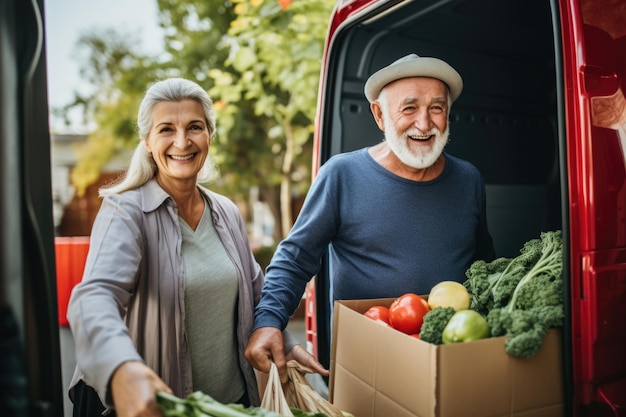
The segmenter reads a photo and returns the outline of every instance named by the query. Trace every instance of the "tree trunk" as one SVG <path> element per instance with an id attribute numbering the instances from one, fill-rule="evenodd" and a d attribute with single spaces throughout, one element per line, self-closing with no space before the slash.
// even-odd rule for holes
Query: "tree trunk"
<path id="1" fill-rule="evenodd" d="M 288 234 L 293 224 L 292 203 L 292 181 L 291 177 L 293 166 L 295 147 L 295 140 L 290 123 L 286 121 L 284 124 L 285 140 L 285 149 L 281 173 L 281 188 L 280 193 L 281 215 L 281 221 L 282 237 L 285 238 Z"/>
<path id="2" fill-rule="evenodd" d="M 277 245 L 283 238 L 282 229 L 280 203 L 279 187 L 273 185 L 265 184 L 260 186 L 263 201 L 267 204 L 274 220 L 273 240 Z"/>

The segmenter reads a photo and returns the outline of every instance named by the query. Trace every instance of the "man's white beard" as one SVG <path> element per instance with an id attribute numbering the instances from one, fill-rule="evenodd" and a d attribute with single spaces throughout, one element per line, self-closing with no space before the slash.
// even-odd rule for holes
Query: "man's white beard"
<path id="1" fill-rule="evenodd" d="M 409 129 L 401 134 L 397 133 L 391 120 L 383 113 L 383 120 L 386 127 L 385 132 L 385 139 L 393 152 L 404 164 L 416 169 L 424 169 L 433 165 L 439 157 L 448 142 L 449 136 L 449 124 L 443 134 L 438 128 L 434 128 L 427 132 L 421 132 L 417 129 L 413 128 Z M 413 148 L 409 145 L 414 141 L 408 136 L 420 136 L 422 137 L 435 135 L 435 140 L 431 147 L 421 146 L 417 146 Z"/>

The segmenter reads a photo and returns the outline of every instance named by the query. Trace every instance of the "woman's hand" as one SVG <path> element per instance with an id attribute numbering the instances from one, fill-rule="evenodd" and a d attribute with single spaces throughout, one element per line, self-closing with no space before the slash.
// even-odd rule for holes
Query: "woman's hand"
<path id="1" fill-rule="evenodd" d="M 313 371 L 323 376 L 329 376 L 329 371 L 323 367 L 323 365 L 309 352 L 301 345 L 295 345 L 288 353 L 286 357 L 287 361 L 291 360 L 295 360 L 301 364 L 307 367 Z"/>
<path id="2" fill-rule="evenodd" d="M 133 361 L 129 361 L 124 363 L 117 368 L 111 379 L 111 393 L 117 417 L 162 417 L 156 398 L 157 392 L 162 391 L 172 394 L 171 390 L 152 369 L 141 362 Z"/>

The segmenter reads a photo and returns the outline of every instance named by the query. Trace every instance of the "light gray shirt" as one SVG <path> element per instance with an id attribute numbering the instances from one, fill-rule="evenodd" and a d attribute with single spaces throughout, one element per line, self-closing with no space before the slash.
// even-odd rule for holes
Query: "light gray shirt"
<path id="1" fill-rule="evenodd" d="M 224 403 L 236 403 L 245 393 L 245 384 L 238 365 L 236 336 L 237 273 L 234 265 L 225 250 L 216 232 L 210 217 L 210 213 L 205 203 L 205 209 L 195 231 L 181 218 L 182 250 L 186 273 L 185 296 L 185 307 L 187 336 L 190 350 L 194 391 L 199 390 Z"/>
<path id="2" fill-rule="evenodd" d="M 70 298 L 67 317 L 75 340 L 77 367 L 70 386 L 70 398 L 73 398 L 73 388 L 80 379 L 97 391 L 104 405 L 112 406 L 108 385 L 111 377 L 117 367 L 127 361 L 143 361 L 157 373 L 178 397 L 183 397 L 193 392 L 189 347 L 185 335 L 185 273 L 181 250 L 182 240 L 176 205 L 170 196 L 153 179 L 139 188 L 104 198 L 92 229 L 89 251 L 82 280 L 74 289 Z M 260 404 L 254 371 L 245 358 L 244 353 L 252 327 L 254 306 L 258 303 L 263 283 L 263 274 L 250 249 L 244 222 L 235 204 L 225 197 L 200 187 L 209 202 L 213 224 L 224 247 L 237 271 L 238 293 L 236 334 L 239 364 L 252 405 Z M 285 347 L 287 352 L 298 342 L 285 331 Z"/>

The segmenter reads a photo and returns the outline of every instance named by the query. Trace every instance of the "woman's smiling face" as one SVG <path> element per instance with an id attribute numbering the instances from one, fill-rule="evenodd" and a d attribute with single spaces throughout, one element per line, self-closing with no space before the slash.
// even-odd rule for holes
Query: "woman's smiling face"
<path id="1" fill-rule="evenodd" d="M 161 184 L 165 185 L 170 182 L 189 181 L 195 186 L 197 175 L 207 158 L 210 141 L 210 137 L 202 105 L 194 100 L 186 99 L 179 102 L 165 101 L 160 102 L 155 105 L 152 112 L 152 124 L 150 132 L 146 140 L 146 148 L 151 153 L 158 168 L 157 178 Z"/>

